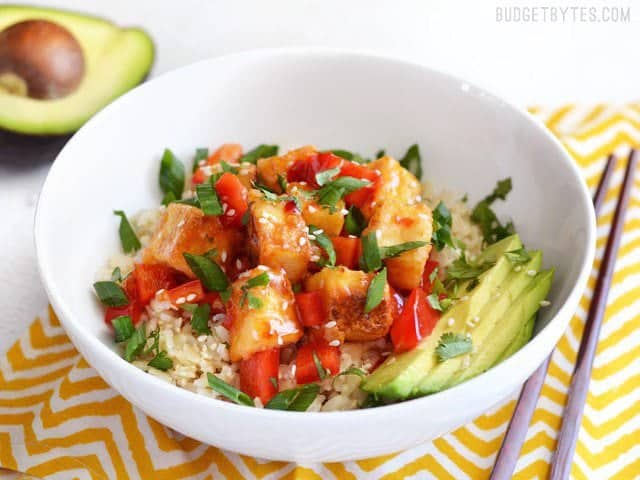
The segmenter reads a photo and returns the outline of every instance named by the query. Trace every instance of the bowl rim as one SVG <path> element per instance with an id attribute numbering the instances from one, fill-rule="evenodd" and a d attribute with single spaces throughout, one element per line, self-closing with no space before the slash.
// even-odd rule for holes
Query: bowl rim
<path id="1" fill-rule="evenodd" d="M 313 47 L 279 47 L 250 49 L 225 55 L 207 58 L 163 73 L 136 87 L 115 100 L 91 118 L 80 130 L 99 121 L 104 114 L 112 110 L 149 85 L 193 69 L 197 70 L 205 65 L 214 65 L 254 58 L 301 57 L 314 57 L 320 59 L 332 59 L 340 57 L 351 57 L 382 62 L 404 68 L 420 69 L 449 83 L 462 85 L 475 92 L 508 109 L 554 146 L 579 187 L 581 206 L 587 205 L 586 251 L 577 279 L 562 305 L 544 328 L 537 333 L 529 342 L 509 358 L 479 375 L 448 389 L 428 395 L 374 408 L 324 412 L 297 412 L 250 408 L 199 394 L 166 382 L 147 373 L 126 361 L 89 331 L 77 320 L 61 294 L 47 260 L 43 227 L 47 219 L 43 213 L 48 208 L 45 204 L 58 177 L 57 173 L 69 160 L 65 159 L 65 152 L 74 141 L 73 137 L 58 154 L 48 173 L 41 189 L 36 208 L 34 224 L 34 239 L 38 271 L 49 300 L 72 342 L 75 336 L 84 336 L 87 345 L 99 359 L 101 364 L 108 364 L 118 369 L 118 376 L 126 376 L 159 389 L 171 396 L 177 401 L 194 402 L 210 408 L 217 408 L 233 414 L 272 416 L 274 420 L 281 419 L 304 418 L 306 422 L 327 421 L 343 421 L 347 418 L 361 420 L 383 413 L 391 415 L 398 414 L 436 402 L 447 403 L 451 398 L 471 394 L 490 378 L 499 379 L 518 358 L 553 338 L 551 326 L 571 316 L 586 286 L 595 254 L 596 221 L 587 185 L 578 166 L 558 139 L 541 123 L 524 110 L 483 87 L 479 87 L 474 83 L 418 62 L 364 49 Z M 126 398 L 126 392 L 113 388 Z"/>

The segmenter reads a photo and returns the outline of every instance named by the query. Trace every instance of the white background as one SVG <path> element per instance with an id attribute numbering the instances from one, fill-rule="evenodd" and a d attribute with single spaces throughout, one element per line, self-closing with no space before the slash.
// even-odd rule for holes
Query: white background
<path id="1" fill-rule="evenodd" d="M 28 4 L 40 4 L 78 10 L 107 17 L 122 25 L 139 25 L 148 30 L 155 40 L 157 53 L 154 75 L 206 57 L 258 47 L 315 45 L 373 50 L 420 62 L 465 78 L 498 94 L 519 105 L 553 105 L 569 102 L 592 103 L 634 100 L 640 97 L 640 1 L 477 1 L 459 2 L 419 0 L 272 0 L 268 1 L 206 0 L 53 0 L 47 1 L 31 0 Z M 37 275 L 31 232 L 35 200 L 49 165 L 23 167 L 0 165 L 0 203 L 2 210 L 0 227 L 0 351 L 8 347 L 47 302 Z M 568 7 L 577 5 L 600 7 L 604 5 L 631 8 L 631 23 L 542 22 L 540 6 Z M 538 7 L 538 22 L 496 22 L 496 7 Z M 106 253 L 96 252 L 95 264 L 99 265 Z"/>

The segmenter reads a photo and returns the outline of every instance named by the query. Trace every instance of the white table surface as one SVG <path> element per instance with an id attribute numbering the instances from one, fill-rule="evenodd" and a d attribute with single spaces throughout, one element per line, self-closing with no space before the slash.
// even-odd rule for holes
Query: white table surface
<path id="1" fill-rule="evenodd" d="M 519 105 L 552 105 L 567 102 L 620 102 L 640 97 L 640 63 L 635 58 L 640 39 L 640 0 L 612 2 L 592 1 L 590 5 L 616 5 L 631 8 L 631 23 L 496 23 L 496 7 L 503 5 L 535 6 L 543 3 L 478 1 L 460 2 L 417 0 L 273 0 L 269 1 L 187 0 L 31 0 L 27 3 L 75 9 L 110 18 L 122 25 L 140 25 L 148 30 L 156 41 L 157 53 L 154 75 L 203 58 L 257 47 L 310 45 L 367 49 L 421 62 L 465 78 L 497 93 Z M 49 165 L 23 167 L 0 165 L 0 204 L 3 208 L 0 231 L 0 352 L 7 348 L 46 304 L 46 297 L 39 281 L 31 233 L 35 202 Z M 576 5 L 581 2 L 565 1 L 564 6 Z"/>

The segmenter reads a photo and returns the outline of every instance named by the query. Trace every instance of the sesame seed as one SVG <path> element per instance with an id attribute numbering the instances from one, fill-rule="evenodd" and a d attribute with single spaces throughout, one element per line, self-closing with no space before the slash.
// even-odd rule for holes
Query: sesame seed
<path id="1" fill-rule="evenodd" d="M 371 202 L 371 207 L 375 207 L 377 203 L 378 202 L 375 201 Z"/>
<path id="2" fill-rule="evenodd" d="M 258 220 L 259 223 L 263 224 L 267 224 L 268 222 L 268 220 L 264 218 L 260 217 Z"/>
<path id="3" fill-rule="evenodd" d="M 451 318 L 448 319 L 447 324 L 449 326 L 453 326 L 455 322 L 455 319 L 451 317 Z"/>
<path id="4" fill-rule="evenodd" d="M 419 195 L 418 194 L 415 198 L 416 203 L 417 202 L 421 202 L 422 201 L 422 197 Z"/>
<path id="5" fill-rule="evenodd" d="M 331 322 L 327 322 L 325 325 L 326 328 L 334 328 L 337 324 L 337 322 L 335 321 L 329 321 Z"/>
<path id="6" fill-rule="evenodd" d="M 470 328 L 471 328 L 475 327 L 475 323 L 473 321 L 469 320 L 468 320 L 464 323 Z"/>
<path id="7" fill-rule="evenodd" d="M 314 213 L 318 210 L 317 209 L 315 206 L 311 205 L 310 204 L 307 208 L 310 213 Z"/>
<path id="8" fill-rule="evenodd" d="M 466 368 L 470 365 L 471 360 L 469 356 L 468 355 L 464 357 L 463 363 L 463 367 Z"/>
<path id="9" fill-rule="evenodd" d="M 395 362 L 396 358 L 397 357 L 392 357 L 388 360 L 387 364 L 389 365 Z"/>
<path id="10" fill-rule="evenodd" d="M 254 340 L 258 340 L 259 337 L 257 332 L 254 330 L 252 330 L 252 336 Z"/>
<path id="11" fill-rule="evenodd" d="M 278 345 L 283 345 L 284 342 L 282 337 L 278 335 L 277 340 Z"/>
<path id="12" fill-rule="evenodd" d="M 203 166 L 206 165 L 206 161 L 204 160 L 200 160 L 198 163 L 199 166 Z"/>
<path id="13" fill-rule="evenodd" d="M 183 225 L 184 227 L 185 221 L 183 218 L 177 225 L 178 228 L 181 228 Z"/>
<path id="14" fill-rule="evenodd" d="M 519 272 L 522 270 L 522 267 L 518 265 L 518 267 L 517 265 L 514 269 L 514 271 Z"/>
<path id="15" fill-rule="evenodd" d="M 298 242 L 300 246 L 304 246 L 305 245 L 307 240 L 306 239 L 305 237 L 300 237 Z"/>
<path id="16" fill-rule="evenodd" d="M 220 257 L 222 262 L 225 262 L 227 258 L 227 251 L 225 250 L 224 249 L 221 253 Z"/>
<path id="17" fill-rule="evenodd" d="M 226 213 L 227 216 L 231 216 L 235 215 L 236 212 L 235 209 L 229 209 Z"/>
<path id="18" fill-rule="evenodd" d="M 480 321 L 480 317 L 479 316 L 475 316 L 474 318 L 473 316 L 473 321 L 474 323 L 478 323 Z"/>
<path id="19" fill-rule="evenodd" d="M 239 259 L 237 259 L 235 263 L 236 267 L 238 270 L 242 268 L 242 261 Z"/>
<path id="20" fill-rule="evenodd" d="M 316 255 L 312 255 L 310 258 L 310 260 L 315 262 L 319 260 L 320 258 L 320 256 Z"/>
<path id="21" fill-rule="evenodd" d="M 470 298 L 468 297 L 470 296 L 466 295 L 460 298 L 462 299 L 459 300 L 466 301 Z"/>
<path id="22" fill-rule="evenodd" d="M 316 235 L 322 234 L 325 231 L 322 229 L 316 229 Z"/>
<path id="23" fill-rule="evenodd" d="M 472 337 L 471 333 L 469 332 L 467 332 L 466 335 L 467 338 L 471 339 Z"/>
<path id="24" fill-rule="evenodd" d="M 309 234 L 308 237 L 311 240 L 316 240 L 316 236 L 312 234 Z"/>
<path id="25" fill-rule="evenodd" d="M 285 310 L 289 307 L 289 303 L 288 301 L 284 301 L 282 305 L 283 310 Z"/>
<path id="26" fill-rule="evenodd" d="M 390 355 L 392 353 L 390 352 L 383 352 L 380 354 L 382 357 L 386 357 Z"/>
<path id="27" fill-rule="evenodd" d="M 196 294 L 192 293 L 188 295 L 187 294 L 186 300 L 190 302 L 194 300 L 196 298 Z"/>
<path id="28" fill-rule="evenodd" d="M 223 212 L 226 212 L 227 208 L 228 210 L 228 205 L 225 203 L 223 203 L 222 206 Z"/>
<path id="29" fill-rule="evenodd" d="M 156 291 L 156 295 L 160 295 L 165 292 L 165 289 L 160 289 Z"/>
<path id="30" fill-rule="evenodd" d="M 346 215 L 350 212 L 346 209 L 342 209 L 341 212 L 342 215 Z"/>
<path id="31" fill-rule="evenodd" d="M 291 365 L 291 375 L 294 376 L 295 376 L 296 370 L 296 364 L 292 364 L 294 365 Z"/>
<path id="32" fill-rule="evenodd" d="M 380 230 L 376 230 L 376 238 L 379 239 L 381 238 L 381 234 L 382 235 Z"/>
<path id="33" fill-rule="evenodd" d="M 219 322 L 224 322 L 222 321 L 226 320 L 226 314 L 222 313 L 214 314 L 212 318 L 214 322 L 218 323 Z"/>
<path id="34" fill-rule="evenodd" d="M 329 343 L 330 346 L 336 347 L 340 345 L 340 341 L 336 339 L 337 340 L 333 340 L 330 342 Z"/>
<path id="35" fill-rule="evenodd" d="M 539 302 L 539 305 L 542 307 L 546 307 L 550 305 L 551 303 L 551 302 L 547 300 L 543 300 Z"/>
<path id="36" fill-rule="evenodd" d="M 179 297 L 176 301 L 175 303 L 179 305 L 180 304 L 184 304 L 186 301 L 187 300 L 183 297 Z"/>
<path id="37" fill-rule="evenodd" d="M 538 273 L 534 270 L 529 270 L 525 273 L 527 273 L 527 275 L 532 277 L 536 275 Z"/>

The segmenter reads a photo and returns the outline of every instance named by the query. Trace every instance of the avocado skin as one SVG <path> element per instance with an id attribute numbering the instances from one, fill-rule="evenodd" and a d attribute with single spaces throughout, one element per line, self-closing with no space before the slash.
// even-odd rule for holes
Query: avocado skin
<path id="1" fill-rule="evenodd" d="M 458 302 L 452 306 L 448 313 L 441 318 L 430 335 L 421 341 L 416 348 L 408 352 L 392 356 L 363 381 L 362 389 L 368 392 L 387 399 L 403 400 L 410 396 L 424 376 L 437 362 L 435 350 L 442 334 L 446 331 L 460 332 L 464 330 L 465 323 L 468 318 L 477 315 L 490 299 L 492 288 L 491 284 L 501 284 L 512 270 L 510 263 L 504 255 L 505 252 L 515 250 L 523 246 L 518 235 L 513 235 L 492 245 L 483 251 L 478 260 L 480 262 L 497 262 L 481 276 L 485 281 L 490 278 L 491 282 L 481 281 L 469 295 L 467 300 Z M 450 318 L 455 318 L 454 326 L 449 327 L 446 320 Z"/>
<path id="2" fill-rule="evenodd" d="M 501 285 L 495 285 L 501 293 L 498 298 L 494 298 L 478 313 L 479 322 L 472 328 L 466 329 L 471 333 L 474 351 L 478 349 L 491 335 L 497 325 L 510 321 L 522 323 L 519 318 L 504 318 L 515 302 L 519 301 L 521 293 L 526 290 L 533 283 L 533 278 L 526 273 L 531 270 L 539 271 L 542 264 L 542 251 L 531 252 L 531 259 L 517 271 L 513 270 Z M 424 377 L 416 388 L 414 395 L 419 396 L 440 391 L 446 386 L 452 376 L 464 368 L 465 356 L 459 356 L 440 363 L 434 366 Z M 506 348 L 502 346 L 498 346 L 497 356 Z M 470 358 L 473 358 L 474 353 L 470 353 Z"/>
<path id="3" fill-rule="evenodd" d="M 80 97 L 74 97 L 74 92 L 54 102 L 43 100 L 41 106 L 33 104 L 34 99 L 25 99 L 25 104 L 18 98 L 7 103 L 3 100 L 12 96 L 0 92 L 0 99 L 4 114 L 0 111 L 0 162 L 20 164 L 52 161 L 76 130 L 98 111 L 116 98 L 145 80 L 153 64 L 155 48 L 151 39 L 144 31 L 134 28 L 120 28 L 108 21 L 98 17 L 59 9 L 8 4 L 0 6 L 0 30 L 20 21 L 35 19 L 41 19 L 58 23 L 71 31 L 82 46 L 85 57 L 93 58 L 94 67 L 86 72 L 86 78 L 78 89 Z M 110 46 L 104 42 L 99 42 L 90 35 L 82 35 L 83 31 L 99 33 L 96 37 L 105 36 L 106 30 L 126 36 L 126 43 L 120 43 L 116 46 L 126 52 L 135 44 L 137 59 L 128 53 L 119 54 L 125 61 L 126 74 L 105 78 L 104 72 L 109 71 L 115 64 L 113 58 L 103 59 L 101 51 Z M 91 85 L 99 85 L 101 90 L 95 89 Z M 90 88 L 83 87 L 84 83 L 90 84 Z M 114 37 L 110 36 L 108 41 L 113 42 Z"/>

